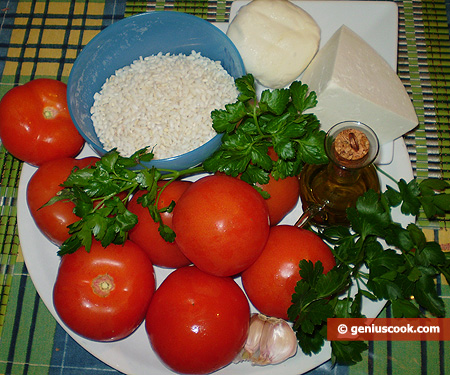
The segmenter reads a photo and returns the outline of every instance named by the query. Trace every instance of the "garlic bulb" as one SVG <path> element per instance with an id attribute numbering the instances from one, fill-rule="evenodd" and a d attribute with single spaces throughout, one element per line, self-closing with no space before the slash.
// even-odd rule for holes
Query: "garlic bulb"
<path id="1" fill-rule="evenodd" d="M 255 365 L 264 365 L 280 363 L 295 355 L 297 351 L 297 339 L 295 333 L 290 326 L 285 320 L 267 316 L 260 314 L 252 314 L 250 324 L 247 340 L 241 351 L 233 362 L 236 363 L 243 361 L 250 361 Z"/>

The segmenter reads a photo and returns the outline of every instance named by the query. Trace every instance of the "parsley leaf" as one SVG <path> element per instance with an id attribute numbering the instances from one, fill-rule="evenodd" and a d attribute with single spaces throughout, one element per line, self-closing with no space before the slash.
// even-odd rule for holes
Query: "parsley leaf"
<path id="1" fill-rule="evenodd" d="M 362 341 L 331 341 L 332 353 L 332 363 L 338 363 L 346 365 L 352 365 L 362 361 L 362 353 L 368 349 L 368 345 Z"/>
<path id="2" fill-rule="evenodd" d="M 246 181 L 251 184 L 263 184 L 268 182 L 269 174 L 273 175 L 276 179 L 298 175 L 304 163 L 322 164 L 328 161 L 324 147 L 325 132 L 320 130 L 320 124 L 315 115 L 302 113 L 307 109 L 312 108 L 318 103 L 314 92 L 308 93 L 307 86 L 296 81 L 287 89 L 264 90 L 258 100 L 253 76 L 249 74 L 235 80 L 240 93 L 237 103 L 226 106 L 224 110 L 216 110 L 212 112 L 213 127 L 219 133 L 223 134 L 221 147 L 203 163 L 205 170 L 212 173 L 220 171 L 233 176 L 243 174 Z M 272 146 L 278 156 L 278 160 L 272 160 L 268 154 L 268 148 Z"/>

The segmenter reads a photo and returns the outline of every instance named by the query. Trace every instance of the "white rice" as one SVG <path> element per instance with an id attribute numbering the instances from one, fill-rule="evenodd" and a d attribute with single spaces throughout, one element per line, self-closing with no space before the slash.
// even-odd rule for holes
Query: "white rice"
<path id="1" fill-rule="evenodd" d="M 233 79 L 220 64 L 193 51 L 190 55 L 174 55 L 161 53 L 136 60 L 130 65 L 118 70 L 105 82 L 100 91 L 94 95 L 94 103 L 91 109 L 92 120 L 97 134 L 105 149 L 109 150 L 115 147 L 122 156 L 129 156 L 139 149 L 149 146 L 153 151 L 156 159 L 171 157 L 188 152 L 202 145 L 216 135 L 212 125 L 211 112 L 215 109 L 223 109 L 226 104 L 234 102 L 238 95 Z"/>

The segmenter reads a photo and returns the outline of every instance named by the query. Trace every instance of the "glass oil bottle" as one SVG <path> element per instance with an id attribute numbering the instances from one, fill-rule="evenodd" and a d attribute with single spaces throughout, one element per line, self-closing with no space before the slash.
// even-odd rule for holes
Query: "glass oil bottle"
<path id="1" fill-rule="evenodd" d="M 310 221 L 317 225 L 349 225 L 346 214 L 347 208 L 355 205 L 357 198 L 364 194 L 367 190 L 372 189 L 379 193 L 380 185 L 377 173 L 373 163 L 379 153 L 379 144 L 377 136 L 369 126 L 357 121 L 347 121 L 336 124 L 328 132 L 325 139 L 325 149 L 330 160 L 329 164 L 316 165 L 306 164 L 299 177 L 300 183 L 300 196 L 304 213 L 296 225 L 301 226 Z"/>

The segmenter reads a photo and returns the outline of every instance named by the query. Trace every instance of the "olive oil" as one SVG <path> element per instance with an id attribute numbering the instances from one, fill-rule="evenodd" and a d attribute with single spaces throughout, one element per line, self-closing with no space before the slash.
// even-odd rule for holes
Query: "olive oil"
<path id="1" fill-rule="evenodd" d="M 315 165 L 309 164 L 305 165 L 299 177 L 300 185 L 300 196 L 304 213 L 297 224 L 301 226 L 304 221 L 311 221 L 317 225 L 348 225 L 346 209 L 356 204 L 356 200 L 368 190 L 372 189 L 379 193 L 380 185 L 376 169 L 372 163 L 378 154 L 378 140 L 374 132 L 367 126 L 359 122 L 344 122 L 336 125 L 326 134 L 325 149 L 330 160 L 329 164 Z"/>

